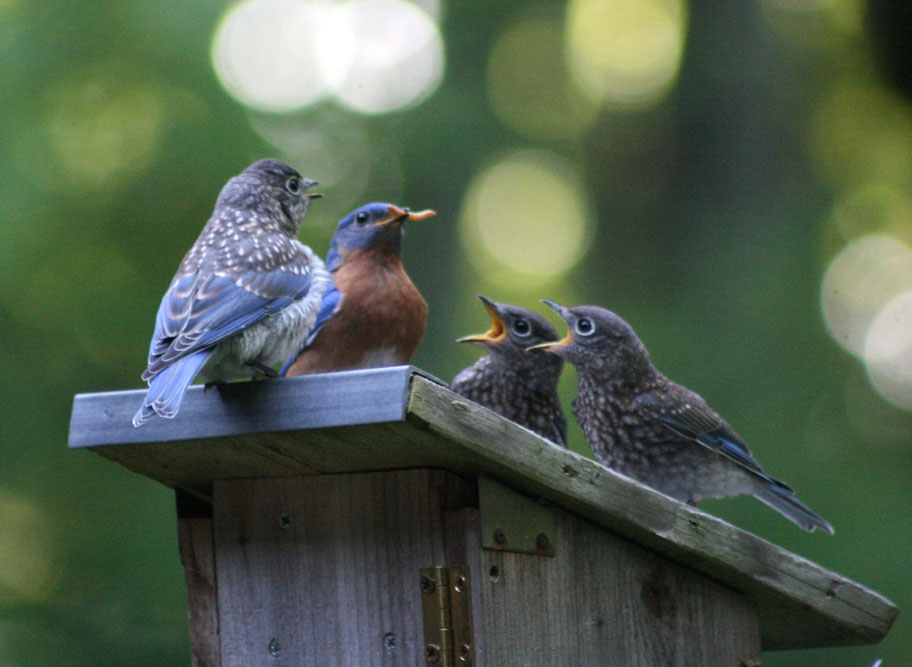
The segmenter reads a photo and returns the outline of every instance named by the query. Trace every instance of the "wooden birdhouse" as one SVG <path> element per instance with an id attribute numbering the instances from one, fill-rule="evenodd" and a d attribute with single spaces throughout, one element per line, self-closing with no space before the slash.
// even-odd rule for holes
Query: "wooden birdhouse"
<path id="1" fill-rule="evenodd" d="M 186 576 L 192 656 L 194 665 L 754 665 L 765 651 L 870 643 L 882 640 L 899 611 L 877 593 L 723 521 L 674 500 L 546 440 L 458 396 L 416 368 L 396 367 L 222 386 L 216 390 L 191 387 L 175 420 L 155 419 L 137 429 L 130 423 L 143 391 L 76 395 L 68 446 L 86 448 L 176 490 L 180 553 Z"/>

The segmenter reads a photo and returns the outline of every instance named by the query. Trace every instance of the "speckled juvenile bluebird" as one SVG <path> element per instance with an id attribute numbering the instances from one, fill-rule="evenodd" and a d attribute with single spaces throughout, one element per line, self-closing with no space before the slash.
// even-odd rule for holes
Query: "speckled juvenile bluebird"
<path id="1" fill-rule="evenodd" d="M 372 203 L 355 210 L 340 221 L 332 240 L 326 263 L 334 282 L 324 295 L 316 324 L 305 342 L 286 362 L 280 373 L 289 377 L 316 373 L 407 364 L 425 331 L 427 313 L 425 301 L 404 270 L 400 256 L 403 232 L 402 225 L 407 221 L 421 221 L 436 215 L 432 210 L 413 212 L 388 203 Z"/>
<path id="2" fill-rule="evenodd" d="M 223 187 L 212 215 L 197 241 L 185 256 L 159 307 L 146 370 L 141 377 L 149 383 L 149 389 L 132 422 L 136 427 L 154 415 L 175 417 L 188 384 L 196 377 L 206 383 L 259 376 L 276 376 L 273 367 L 299 346 L 316 319 L 319 304 L 330 279 L 323 262 L 296 238 L 310 200 L 321 195 L 305 193 L 316 181 L 305 180 L 296 170 L 277 160 L 267 159 L 255 162 Z"/>
<path id="3" fill-rule="evenodd" d="M 573 411 L 595 455 L 603 464 L 684 502 L 695 504 L 702 498 L 750 494 L 809 532 L 817 528 L 833 533 L 831 525 L 798 500 L 786 484 L 769 476 L 753 458 L 747 446 L 731 427 L 694 392 L 669 380 L 654 367 L 643 344 L 625 321 L 607 309 L 591 306 L 568 308 L 546 300 L 568 324 L 569 334 L 558 342 L 541 346 L 577 366 L 579 380 L 578 392 L 573 404 Z"/>
<path id="4" fill-rule="evenodd" d="M 496 303 L 482 295 L 478 295 L 491 317 L 491 326 L 487 333 L 460 338 L 458 342 L 471 342 L 483 346 L 487 354 L 455 376 L 450 386 L 451 390 L 562 446 L 566 446 L 566 422 L 557 393 L 557 385 L 563 365 L 563 359 L 540 350 L 525 351 L 528 347 L 548 341 L 556 341 L 558 337 L 554 327 L 542 316 L 532 311 L 508 304 Z"/>

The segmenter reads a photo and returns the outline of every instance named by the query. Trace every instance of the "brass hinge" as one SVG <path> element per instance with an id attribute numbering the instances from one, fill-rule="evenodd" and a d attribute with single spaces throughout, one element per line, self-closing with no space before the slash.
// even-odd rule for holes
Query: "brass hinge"
<path id="1" fill-rule="evenodd" d="M 420 568 L 420 581 L 425 645 L 424 652 L 426 664 L 436 667 L 450 667 L 474 664 L 474 646 L 472 640 L 472 626 L 468 567 L 438 567 Z"/>

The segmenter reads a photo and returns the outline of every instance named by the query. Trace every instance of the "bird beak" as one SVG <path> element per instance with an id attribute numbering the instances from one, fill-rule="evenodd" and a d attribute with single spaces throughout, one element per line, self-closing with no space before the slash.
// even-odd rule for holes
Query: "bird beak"
<path id="1" fill-rule="evenodd" d="M 550 307 L 554 310 L 559 314 L 561 318 L 567 321 L 569 314 L 569 312 L 567 308 L 553 301 L 546 299 L 541 299 L 541 301 Z"/>
<path id="2" fill-rule="evenodd" d="M 389 224 L 401 224 L 407 221 L 421 221 L 435 216 L 436 212 L 429 209 L 417 212 L 413 212 L 408 208 L 402 208 L 391 204 L 388 206 L 390 215 L 374 223 L 374 226 L 381 226 Z"/>
<path id="3" fill-rule="evenodd" d="M 314 180 L 303 180 L 302 183 L 304 191 L 314 186 L 319 185 L 319 182 Z M 317 199 L 322 197 L 324 195 L 321 193 L 308 193 L 303 195 L 309 200 Z"/>
<path id="4" fill-rule="evenodd" d="M 528 347 L 525 351 L 527 352 L 540 349 L 546 351 L 553 352 L 555 348 L 572 344 L 573 342 L 572 334 L 568 331 L 567 336 L 561 340 L 548 342 L 543 343 Z"/>
<path id="5" fill-rule="evenodd" d="M 472 342 L 482 344 L 489 344 L 503 341 L 507 335 L 506 325 L 500 315 L 497 304 L 482 295 L 476 295 L 483 303 L 491 318 L 492 322 L 490 329 L 483 334 L 467 336 L 457 340 L 457 342 Z"/>
<path id="6" fill-rule="evenodd" d="M 570 345 L 573 341 L 572 333 L 569 329 L 567 335 L 561 340 L 543 343 L 526 348 L 527 352 L 532 350 L 539 349 L 554 352 L 553 348 Z M 569 324 L 568 319 L 570 314 L 567 308 L 547 299 L 540 300 L 553 309 Z"/>

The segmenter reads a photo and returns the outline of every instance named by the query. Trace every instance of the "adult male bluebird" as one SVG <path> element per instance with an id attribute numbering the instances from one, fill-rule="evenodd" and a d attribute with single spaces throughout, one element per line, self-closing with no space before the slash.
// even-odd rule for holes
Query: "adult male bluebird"
<path id="1" fill-rule="evenodd" d="M 305 193 L 316 182 L 305 179 L 291 167 L 272 158 L 258 161 L 227 182 L 219 195 L 212 216 L 181 263 L 159 307 L 149 353 L 148 366 L 142 377 L 150 387 L 132 422 L 136 427 L 154 415 L 170 418 L 177 414 L 183 395 L 195 376 L 206 384 L 240 378 L 277 375 L 273 367 L 300 345 L 315 320 L 323 293 L 331 280 L 322 260 L 296 238 L 310 200 L 321 195 Z"/>
<path id="2" fill-rule="evenodd" d="M 694 392 L 668 379 L 654 367 L 645 347 L 628 323 L 608 310 L 593 306 L 567 307 L 545 300 L 565 321 L 569 328 L 568 336 L 558 342 L 539 345 L 576 366 L 579 378 L 578 392 L 573 403 L 573 411 L 595 455 L 603 464 L 684 502 L 695 504 L 702 498 L 750 494 L 809 532 L 819 528 L 833 534 L 830 524 L 797 499 L 789 486 L 767 474 L 755 460 L 747 446 L 734 430 Z"/>
<path id="3" fill-rule="evenodd" d="M 316 323 L 303 345 L 294 351 L 281 370 L 281 374 L 291 377 L 315 373 L 406 364 L 409 360 L 425 331 L 427 313 L 426 303 L 404 269 L 401 261 L 402 225 L 407 221 L 422 221 L 437 214 L 431 210 L 416 212 L 387 203 L 371 203 L 355 210 L 340 221 L 331 242 L 326 264 L 333 282 L 324 295 Z"/>
<path id="4" fill-rule="evenodd" d="M 563 365 L 563 359 L 540 350 L 525 351 L 528 347 L 545 342 L 557 341 L 558 336 L 553 326 L 542 316 L 532 311 L 512 305 L 494 302 L 482 295 L 478 295 L 491 317 L 491 328 L 483 334 L 464 337 L 458 342 L 471 342 L 483 346 L 487 354 L 455 376 L 450 386 L 451 390 L 493 411 L 562 446 L 566 446 L 566 422 L 557 393 L 557 385 Z"/>

